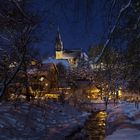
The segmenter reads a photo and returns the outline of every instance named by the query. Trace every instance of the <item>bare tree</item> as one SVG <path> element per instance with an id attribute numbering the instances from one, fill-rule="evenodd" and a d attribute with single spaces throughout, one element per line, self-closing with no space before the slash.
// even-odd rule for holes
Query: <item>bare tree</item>
<path id="1" fill-rule="evenodd" d="M 1 59 L 1 72 L 0 70 L 1 76 L 1 91 L 0 98 L 1 100 L 5 98 L 6 96 L 6 91 L 8 87 L 14 79 L 19 71 L 20 71 L 27 58 L 28 50 L 29 45 L 30 45 L 33 40 L 32 35 L 37 26 L 38 22 L 38 21 L 35 16 L 28 13 L 27 15 L 26 5 L 25 7 L 27 1 L 22 1 L 12 0 L 10 1 L 0 1 L 1 5 L 0 6 L 0 19 L 1 17 L 0 24 L 0 41 L 2 50 L 1 51 L 1 55 L 3 59 Z"/>

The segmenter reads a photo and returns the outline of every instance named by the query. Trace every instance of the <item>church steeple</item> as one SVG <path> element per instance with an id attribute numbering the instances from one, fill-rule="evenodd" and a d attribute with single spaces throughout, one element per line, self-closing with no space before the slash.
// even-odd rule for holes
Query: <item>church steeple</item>
<path id="1" fill-rule="evenodd" d="M 59 28 L 58 28 L 56 37 L 55 46 L 56 51 L 63 51 L 63 43 L 61 39 L 61 34 L 60 36 Z"/>
<path id="2" fill-rule="evenodd" d="M 58 28 L 55 42 L 55 47 L 56 59 L 63 59 L 63 43 L 61 39 L 61 34 L 60 36 L 59 28 Z"/>

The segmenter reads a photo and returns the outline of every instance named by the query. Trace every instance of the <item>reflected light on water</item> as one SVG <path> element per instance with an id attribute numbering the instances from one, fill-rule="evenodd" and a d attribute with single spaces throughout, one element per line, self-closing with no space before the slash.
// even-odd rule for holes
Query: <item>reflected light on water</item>
<path id="1" fill-rule="evenodd" d="M 89 137 L 85 140 L 103 140 L 105 138 L 106 130 L 106 119 L 107 115 L 106 112 L 100 111 L 102 112 L 94 113 L 86 124 L 86 129 Z"/>

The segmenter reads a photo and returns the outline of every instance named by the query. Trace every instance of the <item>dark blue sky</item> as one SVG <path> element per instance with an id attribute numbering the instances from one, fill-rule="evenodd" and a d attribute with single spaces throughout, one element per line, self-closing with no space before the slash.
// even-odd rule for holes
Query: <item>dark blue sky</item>
<path id="1" fill-rule="evenodd" d="M 94 45 L 102 42 L 103 37 L 104 33 L 103 14 L 104 12 L 102 7 L 104 3 L 100 1 L 96 1 L 89 6 L 88 11 L 86 9 L 86 4 L 85 0 L 81 0 L 78 8 L 77 4 L 76 6 L 75 0 L 64 1 L 60 0 L 38 0 L 34 1 L 34 9 L 37 10 L 38 8 L 38 12 L 43 13 L 43 22 L 41 25 L 41 29 L 39 29 L 38 33 L 41 34 L 41 40 L 37 45 L 36 43 L 36 47 L 39 47 L 44 57 L 46 57 L 49 55 L 54 55 L 54 46 L 57 28 L 59 26 L 62 39 L 64 44 L 64 48 L 67 49 L 76 49 L 81 48 L 85 51 L 87 51 L 90 45 Z"/>

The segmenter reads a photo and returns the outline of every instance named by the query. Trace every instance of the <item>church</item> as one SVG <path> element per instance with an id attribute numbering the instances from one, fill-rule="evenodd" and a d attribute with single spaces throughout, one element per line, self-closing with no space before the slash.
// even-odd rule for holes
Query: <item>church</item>
<path id="1" fill-rule="evenodd" d="M 82 50 L 81 49 L 73 50 L 65 50 L 64 47 L 63 42 L 61 38 L 61 36 L 59 30 L 57 32 L 55 43 L 55 58 L 58 60 L 67 60 L 69 62 L 70 66 L 75 67 L 77 67 L 78 63 L 78 62 L 82 56 L 83 54 Z"/>
<path id="2" fill-rule="evenodd" d="M 82 52 L 82 49 L 70 50 L 68 50 L 64 49 L 64 47 L 60 32 L 59 31 L 58 29 L 55 40 L 55 46 L 54 44 L 55 50 L 55 59 L 54 57 L 50 57 L 46 60 L 43 61 L 43 64 L 56 64 L 60 63 L 64 65 L 66 68 L 70 68 L 77 67 L 79 64 L 80 60 L 83 60 L 88 61 L 88 57 L 85 52 Z"/>

